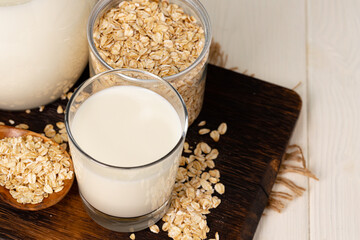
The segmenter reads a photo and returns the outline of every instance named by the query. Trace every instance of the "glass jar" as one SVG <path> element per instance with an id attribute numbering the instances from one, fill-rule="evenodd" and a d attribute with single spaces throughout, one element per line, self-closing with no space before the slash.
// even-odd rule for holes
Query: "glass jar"
<path id="1" fill-rule="evenodd" d="M 208 64 L 209 50 L 211 42 L 211 26 L 209 17 L 205 9 L 199 0 L 170 0 L 169 4 L 176 4 L 182 8 L 186 14 L 195 17 L 198 23 L 204 30 L 205 40 L 204 46 L 198 58 L 187 68 L 176 74 L 164 77 L 163 78 L 173 85 L 182 96 L 186 104 L 189 116 L 189 124 L 191 124 L 198 116 L 202 108 L 205 88 L 207 64 Z M 117 6 L 122 2 L 127 0 L 105 0 L 99 2 L 94 8 L 92 12 L 88 23 L 87 34 L 90 51 L 90 57 L 89 61 L 90 69 L 90 75 L 92 76 L 101 72 L 114 69 L 100 55 L 95 45 L 93 35 L 94 29 L 98 24 L 101 17 L 109 10 Z"/>
<path id="2" fill-rule="evenodd" d="M 86 25 L 88 17 L 96 0 L 0 0 L 0 71 L 2 75 L 0 79 L 0 109 L 11 110 L 23 110 L 33 108 L 50 103 L 58 98 L 72 86 L 82 73 L 88 61 L 88 50 L 86 42 Z"/>

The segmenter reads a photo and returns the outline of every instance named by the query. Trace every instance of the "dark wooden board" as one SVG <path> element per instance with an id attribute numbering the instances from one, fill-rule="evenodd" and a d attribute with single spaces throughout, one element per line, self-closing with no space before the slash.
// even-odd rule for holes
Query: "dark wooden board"
<path id="1" fill-rule="evenodd" d="M 220 154 L 216 162 L 216 167 L 221 171 L 221 181 L 226 185 L 226 193 L 220 197 L 223 202 L 208 215 L 208 224 L 211 230 L 208 237 L 213 239 L 215 232 L 219 232 L 221 239 L 231 240 L 238 239 L 252 239 L 261 216 L 265 207 L 283 155 L 296 122 L 301 108 L 301 99 L 294 91 L 217 67 L 209 65 L 208 71 L 204 107 L 199 117 L 193 125 L 189 128 L 187 140 L 192 145 L 200 141 L 207 141 L 211 146 L 219 149 Z M 68 195 L 59 203 L 51 208 L 36 212 L 26 212 L 14 209 L 4 203 L 0 202 L 0 239 L 129 239 L 129 234 L 112 232 L 99 226 L 88 217 L 82 205 L 75 183 Z M 0 121 L 7 122 L 10 118 L 19 123 L 27 123 L 33 131 L 41 132 L 46 124 L 50 123 L 54 124 L 58 121 L 63 121 L 63 114 L 56 114 L 56 109 L 59 104 L 65 107 L 66 101 L 60 100 L 47 106 L 42 114 L 36 109 L 29 114 L 22 112 L 12 112 L 0 111 Z M 222 136 L 219 143 L 213 142 L 209 136 L 199 136 L 197 123 L 202 120 L 207 120 L 207 128 L 214 129 L 222 122 L 226 122 L 228 126 L 228 132 Z M 154 234 L 145 230 L 135 234 L 137 239 L 168 239 L 166 233 Z M 88 69 L 86 69 L 79 82 L 88 77 Z"/>

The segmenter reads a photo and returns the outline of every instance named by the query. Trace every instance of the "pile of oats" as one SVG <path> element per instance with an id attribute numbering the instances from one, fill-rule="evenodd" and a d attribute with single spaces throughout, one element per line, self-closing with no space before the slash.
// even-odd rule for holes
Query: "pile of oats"
<path id="1" fill-rule="evenodd" d="M 61 148 L 50 141 L 45 142 L 42 138 L 29 135 L 21 137 L 13 138 L 5 138 L 0 140 L 0 185 L 8 189 L 13 197 L 20 203 L 27 203 L 36 204 L 41 202 L 52 193 L 62 191 L 64 184 L 64 180 L 73 178 L 73 173 L 70 169 L 71 164 L 70 160 Z"/>
<path id="2" fill-rule="evenodd" d="M 116 7 L 111 9 L 102 16 L 95 29 L 93 34 L 95 45 L 100 55 L 108 64 L 114 68 L 127 68 L 142 69 L 150 72 L 162 77 L 173 75 L 184 70 L 192 64 L 199 56 L 203 49 L 205 41 L 204 30 L 197 23 L 195 17 L 187 15 L 182 8 L 175 4 L 171 4 L 167 1 L 143 0 L 133 0 L 129 1 L 123 1 Z"/>
<path id="3" fill-rule="evenodd" d="M 109 64 L 112 68 L 128 68 L 141 69 L 155 74 L 161 77 L 167 77 L 182 72 L 192 64 L 200 55 L 203 50 L 205 42 L 205 36 L 203 28 L 198 23 L 194 16 L 187 15 L 181 7 L 175 4 L 171 4 L 167 1 L 151 0 L 131 0 L 127 1 L 122 1 L 118 6 L 111 9 L 104 14 L 96 23 L 94 27 L 93 37 L 96 49 L 103 60 Z M 179 92 L 183 97 L 189 112 L 189 122 L 192 123 L 198 115 L 202 107 L 205 84 L 205 67 L 208 57 L 208 52 L 202 61 L 189 72 L 169 81 Z M 102 72 L 107 70 L 91 52 L 90 59 L 90 66 L 94 73 Z"/>
<path id="4" fill-rule="evenodd" d="M 162 219 L 164 222 L 161 229 L 168 232 L 168 236 L 176 240 L 189 239 L 207 239 L 207 234 L 210 230 L 207 224 L 206 215 L 210 213 L 210 209 L 218 207 L 221 202 L 221 199 L 213 195 L 214 193 L 225 194 L 225 186 L 220 181 L 220 171 L 216 169 L 214 160 L 218 158 L 219 152 L 217 149 L 212 149 L 207 143 L 203 142 L 198 143 L 194 151 L 186 141 L 184 147 L 184 153 L 189 153 L 188 157 L 182 156 L 180 160 L 180 166 L 178 171 L 174 188 L 172 200 L 170 208 Z M 222 123 L 218 129 L 223 134 L 225 134 L 227 127 L 226 123 Z M 158 234 L 159 230 L 157 225 L 150 226 L 150 231 Z M 203 126 L 207 123 L 203 121 L 198 126 Z M 216 231 L 215 239 L 219 239 L 219 235 Z"/>

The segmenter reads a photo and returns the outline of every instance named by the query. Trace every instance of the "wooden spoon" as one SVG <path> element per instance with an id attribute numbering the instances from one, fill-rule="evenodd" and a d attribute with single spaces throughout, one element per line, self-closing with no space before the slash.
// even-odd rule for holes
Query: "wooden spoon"
<path id="1" fill-rule="evenodd" d="M 72 179 L 68 179 L 64 180 L 64 188 L 59 192 L 54 192 L 46 198 L 44 198 L 42 202 L 37 204 L 26 204 L 18 203 L 16 199 L 12 197 L 8 189 L 4 187 L 0 186 L 0 198 L 5 202 L 14 207 L 18 209 L 24 210 L 28 210 L 32 211 L 41 210 L 50 207 L 54 205 L 64 198 L 70 189 L 74 180 L 74 176 Z M 17 137 L 29 135 L 42 138 L 45 142 L 50 141 L 56 145 L 58 145 L 57 143 L 42 135 L 31 131 L 16 128 L 7 126 L 0 126 L 0 139 L 7 137 Z M 74 172 L 73 163 L 68 153 L 65 150 L 64 154 L 70 159 L 70 165 L 69 169 Z"/>

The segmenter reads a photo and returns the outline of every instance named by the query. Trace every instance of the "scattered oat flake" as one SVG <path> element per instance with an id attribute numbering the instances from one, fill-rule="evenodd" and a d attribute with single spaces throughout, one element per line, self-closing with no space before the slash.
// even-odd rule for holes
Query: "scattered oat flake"
<path id="1" fill-rule="evenodd" d="M 15 126 L 15 128 L 24 129 L 26 130 L 30 128 L 29 127 L 27 124 L 21 123 L 23 124 L 19 124 Z"/>
<path id="2" fill-rule="evenodd" d="M 184 152 L 186 153 L 190 153 L 193 151 L 189 149 L 189 143 L 185 142 L 184 142 L 184 146 L 183 149 L 184 147 Z"/>
<path id="3" fill-rule="evenodd" d="M 219 179 L 214 177 L 211 177 L 208 179 L 210 183 L 215 184 L 219 182 Z"/>
<path id="4" fill-rule="evenodd" d="M 197 144 L 197 145 L 194 151 L 195 156 L 199 156 L 198 157 L 202 156 L 202 154 L 201 143 Z"/>
<path id="5" fill-rule="evenodd" d="M 212 132 L 211 130 L 210 137 L 216 142 L 218 142 L 220 138 L 220 135 L 218 131 L 217 130 L 213 130 Z"/>
<path id="6" fill-rule="evenodd" d="M 227 124 L 225 123 L 221 123 L 218 128 L 218 131 L 220 135 L 224 135 L 227 131 Z"/>
<path id="7" fill-rule="evenodd" d="M 65 100 L 67 97 L 66 93 L 63 93 L 61 96 L 61 100 Z"/>
<path id="8" fill-rule="evenodd" d="M 210 170 L 209 173 L 211 177 L 220 178 L 220 171 L 216 169 L 214 170 Z"/>
<path id="9" fill-rule="evenodd" d="M 64 152 L 67 148 L 67 143 L 62 143 L 61 145 L 60 143 L 60 147 Z"/>
<path id="10" fill-rule="evenodd" d="M 56 133 L 57 132 L 53 129 L 46 131 L 45 134 L 46 137 L 51 138 L 55 137 Z"/>
<path id="11" fill-rule="evenodd" d="M 156 224 L 151 226 L 150 227 L 150 231 L 157 234 L 157 232 L 158 234 L 160 230 L 158 226 Z"/>
<path id="12" fill-rule="evenodd" d="M 204 172 L 201 174 L 201 178 L 205 180 L 209 180 L 210 178 L 210 174 L 208 172 Z"/>
<path id="13" fill-rule="evenodd" d="M 206 125 L 206 121 L 202 121 L 197 125 L 200 127 L 205 126 Z"/>
<path id="14" fill-rule="evenodd" d="M 221 183 L 217 183 L 214 188 L 215 188 L 216 191 L 220 194 L 224 194 L 225 192 L 225 186 Z"/>
<path id="15" fill-rule="evenodd" d="M 168 232 L 168 236 L 174 239 L 178 237 L 181 233 L 181 229 L 180 228 L 176 226 L 172 226 L 172 228 L 171 226 Z"/>
<path id="16" fill-rule="evenodd" d="M 215 164 L 213 160 L 206 160 L 205 162 L 208 168 L 212 169 L 215 168 Z"/>
<path id="17" fill-rule="evenodd" d="M 200 145 L 201 149 L 203 153 L 207 154 L 211 152 L 211 148 L 207 143 L 203 142 L 201 142 Z"/>
<path id="18" fill-rule="evenodd" d="M 212 149 L 210 153 L 205 156 L 206 159 L 209 160 L 213 160 L 217 158 L 219 154 L 219 151 L 216 149 Z"/>
<path id="19" fill-rule="evenodd" d="M 128 237 L 132 240 L 136 240 L 134 239 L 136 238 L 134 233 L 133 233 Z"/>
<path id="20" fill-rule="evenodd" d="M 63 128 L 59 130 L 59 133 L 64 134 L 66 134 L 67 133 L 65 128 Z"/>
<path id="21" fill-rule="evenodd" d="M 69 101 L 71 97 L 73 93 L 73 92 L 68 92 L 66 96 Z"/>
<path id="22" fill-rule="evenodd" d="M 56 125 L 59 129 L 61 129 L 65 128 L 65 123 L 63 122 L 57 122 Z"/>
<path id="23" fill-rule="evenodd" d="M 54 129 L 54 126 L 51 124 L 47 124 L 44 129 L 44 133 L 45 132 L 49 130 Z"/>
<path id="24" fill-rule="evenodd" d="M 30 111 L 32 110 L 28 109 L 24 111 L 26 112 L 24 113 L 30 114 L 32 112 Z"/>
<path id="25" fill-rule="evenodd" d="M 210 131 L 210 129 L 204 128 L 203 128 L 199 130 L 199 134 L 202 135 L 208 134 Z"/>
<path id="26" fill-rule="evenodd" d="M 9 123 L 12 125 L 16 124 L 15 123 L 15 121 L 11 119 L 9 119 Z"/>
<path id="27" fill-rule="evenodd" d="M 56 134 L 52 139 L 54 141 L 59 144 L 63 143 L 63 139 L 60 134 Z"/>
<path id="28" fill-rule="evenodd" d="M 2 125 L 6 125 L 5 124 L 4 122 L 0 122 L 0 126 Z"/>
<path id="29" fill-rule="evenodd" d="M 63 141 L 64 142 L 68 142 L 68 137 L 67 133 L 61 133 L 60 135 Z"/>
<path id="30" fill-rule="evenodd" d="M 43 112 L 43 111 L 45 108 L 45 106 L 43 105 L 39 107 L 39 112 Z"/>
<path id="31" fill-rule="evenodd" d="M 64 113 L 64 111 L 61 105 L 60 104 L 57 108 L 57 113 L 60 114 Z"/>

